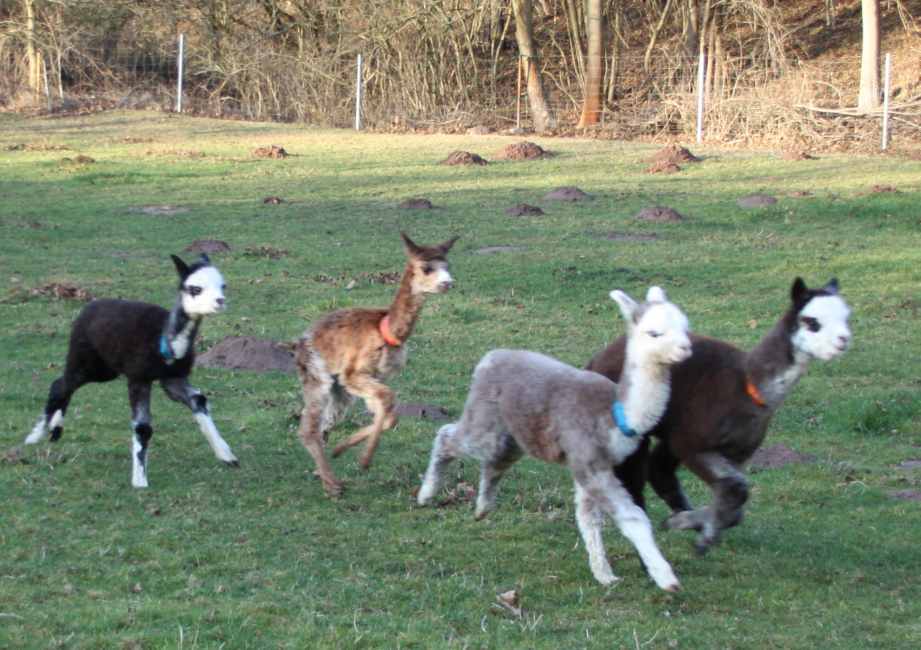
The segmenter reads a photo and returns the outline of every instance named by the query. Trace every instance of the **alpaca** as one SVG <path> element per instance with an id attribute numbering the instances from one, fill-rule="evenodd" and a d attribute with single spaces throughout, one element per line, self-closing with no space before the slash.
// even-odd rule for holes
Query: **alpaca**
<path id="1" fill-rule="evenodd" d="M 209 413 L 206 397 L 188 383 L 194 360 L 193 344 L 204 316 L 223 311 L 226 306 L 224 278 L 203 253 L 200 259 L 190 266 L 176 256 L 170 256 L 180 277 L 177 299 L 171 311 L 149 303 L 110 299 L 93 300 L 78 315 L 72 326 L 64 374 L 52 383 L 43 415 L 25 440 L 25 444 L 37 444 L 50 433 L 51 442 L 61 438 L 65 413 L 74 392 L 87 383 L 106 382 L 125 374 L 128 384 L 133 428 L 132 485 L 137 488 L 147 488 L 147 450 L 152 435 L 150 401 L 152 383 L 158 380 L 168 397 L 189 407 L 218 459 L 231 466 L 238 466 L 238 461 L 218 431 Z"/>
<path id="2" fill-rule="evenodd" d="M 670 366 L 691 355 L 687 319 L 659 287 L 651 287 L 642 306 L 620 291 L 611 292 L 627 323 L 628 365 L 619 383 L 530 351 L 494 350 L 486 354 L 475 369 L 471 387 L 460 421 L 440 428 L 433 446 L 430 462 L 418 494 L 419 505 L 428 504 L 437 491 L 444 468 L 457 457 L 466 456 L 481 460 L 481 474 L 475 517 L 482 520 L 494 507 L 498 483 L 506 470 L 526 453 L 542 460 L 567 465 L 574 479 L 577 523 L 587 549 L 591 571 L 598 582 L 607 585 L 617 580 L 605 555 L 601 532 L 604 514 L 610 515 L 636 548 L 653 581 L 662 589 L 677 592 L 680 583 L 657 547 L 645 512 L 634 504 L 611 470 L 634 452 L 646 432 L 656 424 L 668 401 Z"/>
<path id="3" fill-rule="evenodd" d="M 804 373 L 811 358 L 830 360 L 845 352 L 850 342 L 849 307 L 838 294 L 838 280 L 832 279 L 823 289 L 809 290 L 801 278 L 796 278 L 791 289 L 792 305 L 755 348 L 747 353 L 721 340 L 692 335 L 693 355 L 672 369 L 672 395 L 665 414 L 650 434 L 661 440 L 650 455 L 647 441 L 628 462 L 614 470 L 639 506 L 644 507 L 643 489 L 647 476 L 655 491 L 674 512 L 664 523 L 668 528 L 698 530 L 696 549 L 702 554 L 719 541 L 722 530 L 740 524 L 750 489 L 742 468 L 764 440 L 771 418 Z M 596 355 L 586 367 L 609 378 L 619 377 L 629 353 L 629 342 L 621 338 Z M 682 463 L 711 487 L 714 502 L 708 507 L 692 509 L 675 472 Z"/>
<path id="4" fill-rule="evenodd" d="M 304 397 L 298 436 L 314 460 L 326 494 L 332 498 L 341 494 L 342 484 L 335 477 L 323 451 L 328 433 L 356 397 L 362 397 L 374 421 L 335 446 L 333 453 L 334 458 L 349 448 L 367 440 L 359 462 L 362 469 L 368 469 L 383 431 L 393 428 L 397 423 L 394 392 L 383 382 L 404 368 L 407 355 L 405 344 L 412 333 L 427 295 L 447 292 L 454 284 L 446 258 L 457 237 L 435 246 L 419 246 L 405 234 L 401 234 L 408 260 L 396 295 L 388 309 L 353 308 L 334 311 L 320 318 L 295 345 L 295 359 Z"/>

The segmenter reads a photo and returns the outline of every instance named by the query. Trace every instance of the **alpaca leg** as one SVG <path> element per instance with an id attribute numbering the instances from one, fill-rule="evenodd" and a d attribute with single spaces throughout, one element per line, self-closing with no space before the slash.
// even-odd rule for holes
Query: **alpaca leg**
<path id="1" fill-rule="evenodd" d="M 148 447 L 152 434 L 150 406 L 151 384 L 147 382 L 129 382 L 129 398 L 132 414 L 132 485 L 136 488 L 148 488 L 147 465 Z"/>
<path id="2" fill-rule="evenodd" d="M 593 575 L 598 582 L 604 585 L 609 585 L 620 579 L 613 572 L 605 553 L 602 536 L 603 514 L 597 505 L 579 484 L 575 483 L 576 520 L 588 553 L 590 566 Z"/>
<path id="3" fill-rule="evenodd" d="M 522 457 L 523 452 L 513 437 L 507 433 L 502 433 L 497 437 L 498 443 L 493 456 L 481 462 L 481 469 L 480 482 L 475 512 L 475 519 L 480 520 L 486 517 L 495 507 L 496 494 L 499 482 L 509 468 Z"/>
<path id="4" fill-rule="evenodd" d="M 239 462 L 226 442 L 221 436 L 212 419 L 207 404 L 207 398 L 199 391 L 190 385 L 186 378 L 176 378 L 161 381 L 162 388 L 170 398 L 186 405 L 190 409 L 202 432 L 217 458 L 229 466 L 239 467 Z"/>
<path id="5" fill-rule="evenodd" d="M 54 381 L 51 385 L 43 414 L 25 439 L 24 444 L 35 444 L 42 441 L 50 433 L 52 442 L 58 441 L 62 434 L 64 417 L 71 398 L 76 389 L 84 383 L 77 377 L 65 375 Z"/>
<path id="6" fill-rule="evenodd" d="M 650 482 L 657 495 L 669 506 L 674 513 L 691 510 L 693 507 L 684 492 L 677 476 L 677 470 L 681 462 L 671 451 L 665 442 L 660 442 L 650 455 L 648 465 Z"/>
<path id="7" fill-rule="evenodd" d="M 659 587 L 667 591 L 679 591 L 680 585 L 671 567 L 655 543 L 650 522 L 644 511 L 634 504 L 629 494 L 619 483 L 609 468 L 599 468 L 574 471 L 575 478 L 592 499 L 600 506 L 602 510 L 614 519 L 622 533 L 635 547 L 650 576 Z"/>
<path id="8" fill-rule="evenodd" d="M 456 441 L 458 434 L 458 423 L 451 423 L 441 427 L 436 435 L 431 452 L 429 464 L 417 496 L 418 504 L 423 506 L 428 504 L 437 492 L 439 488 L 443 471 L 449 464 L 459 456 L 459 451 Z"/>
<path id="9" fill-rule="evenodd" d="M 369 468 L 383 431 L 393 429 L 396 425 L 398 418 L 394 410 L 395 404 L 395 397 L 393 392 L 384 385 L 384 390 L 379 391 L 373 400 L 366 400 L 370 411 L 374 414 L 374 421 L 371 432 L 369 433 L 365 447 L 359 460 L 359 464 L 362 469 Z"/>
<path id="10" fill-rule="evenodd" d="M 352 374 L 343 378 L 343 386 L 350 394 L 363 399 L 374 418 L 373 422 L 369 425 L 364 427 L 336 446 L 333 451 L 333 456 L 337 457 L 346 450 L 368 439 L 367 446 L 360 459 L 360 465 L 364 470 L 369 467 L 382 432 L 395 426 L 398 416 L 393 412 L 394 394 L 389 388 L 369 375 Z"/>
<path id="11" fill-rule="evenodd" d="M 304 387 L 305 405 L 301 413 L 301 418 L 298 433 L 303 445 L 313 459 L 319 476 L 328 497 L 338 497 L 342 492 L 342 483 L 336 479 L 334 474 L 325 454 L 325 435 L 332 423 L 328 422 L 330 410 L 331 395 L 319 387 L 315 390 Z"/>
<path id="12" fill-rule="evenodd" d="M 643 492 L 647 478 L 647 466 L 649 454 L 649 438 L 644 436 L 638 448 L 620 464 L 613 468 L 616 477 L 628 492 L 636 505 L 645 510 L 645 500 Z"/>

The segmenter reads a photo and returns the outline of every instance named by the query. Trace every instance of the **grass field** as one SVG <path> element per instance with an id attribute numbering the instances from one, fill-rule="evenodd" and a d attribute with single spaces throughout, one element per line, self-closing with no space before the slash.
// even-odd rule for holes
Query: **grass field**
<path id="1" fill-rule="evenodd" d="M 0 596 L 0 648 L 921 648 L 921 502 L 892 498 L 891 492 L 921 490 L 921 471 L 900 464 L 921 457 L 921 294 L 921 163 L 886 157 L 823 156 L 819 161 L 786 162 L 771 153 L 694 149 L 705 160 L 671 176 L 643 173 L 655 146 L 586 140 L 535 140 L 557 154 L 549 159 L 462 169 L 435 164 L 457 148 L 490 158 L 512 140 L 498 136 L 396 136 L 118 112 L 79 118 L 27 119 L 0 114 L 0 351 Z M 407 417 L 384 438 L 370 472 L 359 472 L 354 452 L 332 462 L 348 491 L 338 502 L 326 499 L 295 433 L 300 396 L 294 376 L 198 368 L 192 380 L 209 395 L 216 423 L 243 464 L 234 471 L 217 463 L 187 411 L 155 392 L 149 490 L 130 488 L 130 418 L 124 381 L 85 387 L 74 397 L 60 443 L 17 450 L 41 411 L 49 384 L 62 370 L 69 324 L 83 303 L 32 294 L 50 283 L 72 283 L 96 295 L 171 304 L 176 280 L 168 255 L 203 237 L 227 241 L 233 251 L 212 256 L 227 279 L 230 309 L 204 323 L 203 349 L 231 334 L 293 340 L 321 313 L 338 307 L 387 305 L 395 287 L 368 282 L 366 274 L 402 269 L 401 228 L 423 244 L 461 235 L 450 256 L 457 287 L 428 301 L 412 340 L 408 368 L 394 383 L 402 400 L 438 404 L 458 415 L 475 362 L 492 347 L 527 347 L 579 365 L 624 329 L 608 291 L 618 287 L 639 298 L 650 284 L 661 284 L 689 316 L 694 330 L 751 347 L 783 311 L 795 275 L 816 287 L 836 275 L 853 310 L 851 352 L 828 364 L 815 363 L 774 420 L 767 444 L 783 443 L 816 461 L 755 473 L 747 520 L 706 557 L 695 557 L 689 533 L 657 532 L 657 541 L 683 582 L 677 596 L 656 590 L 627 542 L 609 525 L 605 543 L 621 583 L 606 589 L 593 582 L 573 518 L 571 482 L 564 469 L 525 459 L 503 481 L 496 513 L 478 524 L 466 500 L 430 510 L 416 507 L 410 496 L 424 470 L 437 423 Z M 631 215 L 654 203 L 674 207 L 688 218 L 674 225 L 637 222 Z M 595 200 L 561 205 L 541 198 L 562 185 L 578 185 Z M 774 206 L 743 211 L 735 200 L 757 190 L 780 198 Z M 496 595 L 512 588 L 521 593 L 521 617 L 496 606 Z M 512 219 L 503 209 L 522 201 L 542 206 L 547 215 Z M 256 159 L 251 149 L 275 142 L 294 155 L 284 160 Z M 470 462 L 454 465 L 446 483 L 476 482 L 477 468 Z M 431 199 L 434 211 L 400 210 L 397 203 L 414 195 Z M 358 407 L 332 435 L 336 440 L 368 418 Z M 187 209 L 174 215 L 147 215 L 138 208 L 167 205 Z M 683 474 L 692 500 L 708 497 L 697 480 Z M 652 497 L 649 516 L 658 523 L 667 509 Z M 278 260 L 261 255 L 259 247 L 280 248 Z M 487 246 L 512 246 L 514 251 L 480 254 Z M 892 185 L 898 192 L 872 193 L 873 185 Z M 286 199 L 281 205 L 263 205 L 269 194 Z"/>

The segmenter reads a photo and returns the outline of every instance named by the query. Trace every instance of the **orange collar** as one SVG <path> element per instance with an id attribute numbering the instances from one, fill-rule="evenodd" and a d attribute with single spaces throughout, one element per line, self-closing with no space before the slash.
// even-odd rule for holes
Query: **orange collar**
<path id="1" fill-rule="evenodd" d="M 393 347 L 401 347 L 402 342 L 393 335 L 390 329 L 389 320 L 389 315 L 385 315 L 379 324 L 379 331 L 386 344 Z"/>
<path id="2" fill-rule="evenodd" d="M 755 384 L 749 379 L 746 382 L 745 390 L 748 395 L 757 406 L 762 407 L 766 407 L 766 402 Z"/>

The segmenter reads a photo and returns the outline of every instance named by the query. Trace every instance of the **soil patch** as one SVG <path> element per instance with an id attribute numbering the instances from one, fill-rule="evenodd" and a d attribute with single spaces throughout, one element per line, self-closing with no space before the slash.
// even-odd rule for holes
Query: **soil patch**
<path id="1" fill-rule="evenodd" d="M 658 239 L 660 235 L 653 233 L 632 233 L 613 231 L 599 233 L 595 232 L 588 232 L 585 234 L 597 239 L 603 239 L 613 241 L 629 241 L 634 242 L 653 241 Z"/>
<path id="2" fill-rule="evenodd" d="M 433 205 L 431 201 L 425 198 L 416 197 L 407 199 L 400 203 L 398 207 L 404 209 L 433 209 Z"/>
<path id="3" fill-rule="evenodd" d="M 506 147 L 495 157 L 508 160 L 529 160 L 538 159 L 551 156 L 552 154 L 533 142 L 527 141 L 511 144 Z"/>
<path id="4" fill-rule="evenodd" d="M 451 417 L 447 410 L 441 406 L 432 404 L 408 402 L 406 403 L 398 402 L 395 407 L 396 413 L 402 417 L 412 417 L 436 421 L 440 421 L 449 420 Z"/>
<path id="5" fill-rule="evenodd" d="M 688 163 L 701 162 L 700 158 L 691 153 L 688 149 L 676 144 L 671 144 L 664 147 L 653 155 L 648 161 L 654 164 L 661 163 L 671 163 L 677 165 L 680 163 Z"/>
<path id="6" fill-rule="evenodd" d="M 207 351 L 196 358 L 195 362 L 197 366 L 209 368 L 224 368 L 238 370 L 252 370 L 262 372 L 272 371 L 295 372 L 295 363 L 291 345 L 279 342 L 245 336 L 241 337 L 227 337 Z"/>
<path id="7" fill-rule="evenodd" d="M 85 289 L 76 285 L 68 283 L 55 283 L 46 284 L 29 290 L 29 295 L 34 296 L 49 297 L 60 300 L 75 300 L 87 302 L 93 300 L 92 294 Z"/>
<path id="8" fill-rule="evenodd" d="M 244 256 L 266 258 L 276 260 L 289 254 L 288 250 L 276 248 L 271 246 L 264 245 L 260 246 L 247 246 L 244 250 Z"/>
<path id="9" fill-rule="evenodd" d="M 897 499 L 921 502 L 921 491 L 911 490 L 902 490 L 898 491 L 891 491 L 888 493 L 890 497 Z"/>
<path id="10" fill-rule="evenodd" d="M 634 217 L 635 219 L 645 221 L 661 223 L 665 223 L 670 222 L 674 223 L 683 221 L 685 217 L 676 211 L 670 208 L 662 206 L 652 206 L 640 210 Z"/>
<path id="11" fill-rule="evenodd" d="M 478 165 L 483 166 L 488 164 L 486 160 L 477 154 L 465 151 L 458 150 L 452 152 L 445 160 L 441 161 L 441 165 Z"/>
<path id="12" fill-rule="evenodd" d="M 147 206 L 144 206 L 129 208 L 129 211 L 133 213 L 139 213 L 151 216 L 170 216 L 189 212 L 189 208 L 181 206 L 167 205 L 151 205 Z"/>
<path id="13" fill-rule="evenodd" d="M 804 150 L 798 149 L 790 149 L 782 152 L 781 157 L 783 160 L 790 161 L 795 161 L 816 160 L 817 157 Z"/>
<path id="14" fill-rule="evenodd" d="M 549 200 L 573 202 L 592 199 L 592 197 L 575 186 L 564 186 L 553 190 L 544 196 L 544 200 Z"/>
<path id="15" fill-rule="evenodd" d="M 909 459 L 911 460 L 906 460 L 899 463 L 898 468 L 908 470 L 914 470 L 921 469 L 921 460 L 915 459 Z"/>
<path id="16" fill-rule="evenodd" d="M 523 203 L 505 209 L 505 214 L 512 217 L 531 216 L 539 216 L 545 214 L 543 210 L 539 207 Z"/>
<path id="17" fill-rule="evenodd" d="M 646 169 L 646 173 L 652 174 L 659 173 L 663 173 L 667 174 L 676 173 L 681 171 L 681 167 L 672 161 L 664 160 L 654 162 L 651 166 Z"/>
<path id="18" fill-rule="evenodd" d="M 271 145 L 267 147 L 258 147 L 252 151 L 252 155 L 259 158 L 280 159 L 284 159 L 290 155 L 283 147 L 276 145 Z"/>
<path id="19" fill-rule="evenodd" d="M 229 252 L 231 249 L 230 245 L 221 240 L 203 239 L 194 241 L 184 249 L 185 252 L 194 253 L 208 253 L 206 254 Z"/>
<path id="20" fill-rule="evenodd" d="M 738 199 L 737 204 L 739 207 L 746 208 L 756 208 L 776 204 L 778 200 L 774 197 L 766 194 L 755 193 Z"/>
<path id="21" fill-rule="evenodd" d="M 793 464 L 798 464 L 814 462 L 816 457 L 806 454 L 801 454 L 781 443 L 758 449 L 752 457 L 750 464 L 751 469 L 756 471 L 760 470 L 781 468 Z"/>
<path id="22" fill-rule="evenodd" d="M 94 164 L 96 161 L 92 157 L 81 154 L 73 158 L 67 157 L 61 159 L 60 162 L 61 165 L 83 165 Z"/>
<path id="23" fill-rule="evenodd" d="M 285 201 L 281 197 L 273 196 L 268 196 L 263 199 L 263 204 L 270 205 L 277 205 L 282 203 Z"/>
<path id="24" fill-rule="evenodd" d="M 499 245 L 495 246 L 489 246 L 478 249 L 472 252 L 479 255 L 485 255 L 501 253 L 516 252 L 521 252 L 527 249 L 523 247 L 504 245 Z"/>
<path id="25" fill-rule="evenodd" d="M 874 194 L 883 193 L 898 193 L 898 191 L 895 187 L 888 185 L 878 185 L 871 186 L 870 193 Z"/>
<path id="26" fill-rule="evenodd" d="M 6 151 L 63 151 L 70 150 L 70 147 L 64 145 L 60 145 L 43 143 L 16 143 L 6 147 Z"/>
<path id="27" fill-rule="evenodd" d="M 486 135 L 492 133 L 493 130 L 489 127 L 484 125 L 479 125 L 468 128 L 465 132 L 469 135 Z"/>

